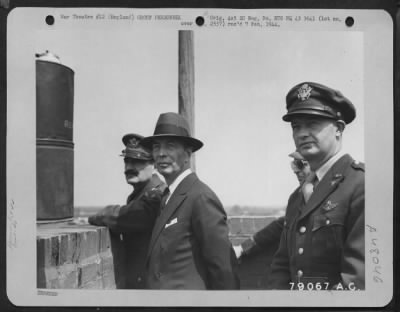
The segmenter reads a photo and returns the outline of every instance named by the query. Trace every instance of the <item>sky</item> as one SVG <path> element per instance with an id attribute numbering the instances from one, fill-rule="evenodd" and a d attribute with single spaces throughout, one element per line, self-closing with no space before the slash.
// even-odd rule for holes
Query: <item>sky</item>
<path id="1" fill-rule="evenodd" d="M 197 157 L 198 171 L 228 204 L 244 204 L 260 206 L 269 205 L 285 205 L 288 197 L 297 185 L 297 181 L 290 168 L 288 155 L 294 150 L 290 124 L 281 120 L 286 111 L 285 97 L 288 91 L 298 83 L 306 81 L 318 82 L 339 90 L 355 104 L 358 117 L 344 131 L 343 149 L 360 161 L 364 160 L 363 105 L 363 39 L 361 33 L 319 32 L 245 32 L 241 33 L 220 31 L 212 35 L 206 32 L 196 33 L 195 49 L 196 53 L 196 134 L 206 142 L 204 149 Z M 212 150 L 213 160 L 207 161 Z"/>
<path id="2" fill-rule="evenodd" d="M 196 169 L 200 178 L 214 189 L 224 205 L 271 206 L 285 206 L 288 197 L 298 184 L 290 168 L 289 155 L 294 149 L 290 126 L 281 119 L 285 112 L 285 95 L 291 87 L 302 81 L 315 81 L 338 89 L 353 102 L 357 110 L 357 119 L 346 128 L 344 135 L 344 150 L 360 161 L 364 161 L 363 52 L 363 37 L 361 32 L 275 31 L 212 31 L 199 29 L 194 32 L 195 76 L 195 136 L 204 142 L 204 147 L 196 153 Z M 123 173 L 123 159 L 119 156 L 123 147 L 121 139 L 124 134 L 133 132 L 151 136 L 159 113 L 178 110 L 178 34 L 176 30 L 121 29 L 117 31 L 77 29 L 68 30 L 48 29 L 35 32 L 28 50 L 24 49 L 23 56 L 31 58 L 30 70 L 34 64 L 34 53 L 49 50 L 58 55 L 62 63 L 75 71 L 74 118 L 74 206 L 94 206 L 124 203 L 131 190 L 125 181 Z M 34 85 L 32 73 L 29 82 Z"/>

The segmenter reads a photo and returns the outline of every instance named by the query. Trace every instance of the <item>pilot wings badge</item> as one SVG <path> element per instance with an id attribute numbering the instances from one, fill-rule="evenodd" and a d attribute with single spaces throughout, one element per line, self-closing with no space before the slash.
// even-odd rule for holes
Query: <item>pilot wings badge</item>
<path id="1" fill-rule="evenodd" d="M 339 204 L 338 203 L 334 203 L 329 200 L 328 200 L 322 208 L 323 210 L 328 211 L 335 209 Z"/>

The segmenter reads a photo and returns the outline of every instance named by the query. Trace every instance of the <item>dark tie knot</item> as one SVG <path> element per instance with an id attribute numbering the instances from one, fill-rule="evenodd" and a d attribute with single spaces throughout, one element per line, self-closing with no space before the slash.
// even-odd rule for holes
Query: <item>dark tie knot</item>
<path id="1" fill-rule="evenodd" d="M 168 187 L 166 187 L 163 193 L 162 200 L 161 198 L 160 211 L 161 211 L 165 208 L 167 199 L 170 194 L 170 191 Z"/>
<path id="2" fill-rule="evenodd" d="M 163 197 L 167 197 L 170 193 L 170 191 L 168 187 L 166 187 L 163 193 Z"/>

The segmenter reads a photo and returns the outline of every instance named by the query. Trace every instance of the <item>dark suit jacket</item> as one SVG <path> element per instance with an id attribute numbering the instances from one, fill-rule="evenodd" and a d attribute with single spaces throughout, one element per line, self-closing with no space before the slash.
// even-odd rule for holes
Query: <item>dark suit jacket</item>
<path id="1" fill-rule="evenodd" d="M 158 215 L 162 194 L 166 186 L 157 175 L 153 175 L 150 181 L 140 189 L 135 189 L 128 197 L 127 204 L 123 206 L 115 205 L 108 206 L 94 216 L 89 217 L 89 223 L 95 225 L 108 227 L 110 231 L 111 246 L 113 255 L 114 267 L 114 272 L 116 283 L 118 289 L 138 289 L 145 288 L 145 261 L 153 227 Z"/>
<path id="2" fill-rule="evenodd" d="M 197 178 L 196 174 L 191 173 L 177 187 L 156 222 L 153 231 L 147 258 L 148 276 L 148 287 L 152 289 L 236 289 L 240 287 L 236 272 L 237 268 L 236 258 L 231 244 L 228 237 L 227 217 L 222 205 L 214 192 Z"/>
<path id="3" fill-rule="evenodd" d="M 272 252 L 276 251 L 279 244 L 280 239 L 284 224 L 285 217 L 279 217 L 253 235 L 252 239 L 246 239 L 241 245 L 243 249 L 243 256 L 250 255 L 255 255 L 260 252 L 267 250 L 269 250 Z"/>
<path id="4" fill-rule="evenodd" d="M 311 282 L 315 290 L 318 282 L 324 288 L 335 289 L 340 283 L 340 287 L 345 287 L 365 289 L 365 263 L 364 248 L 365 244 L 364 225 L 364 165 L 356 162 L 348 155 L 343 155 L 331 168 L 315 188 L 313 194 L 305 205 L 300 189 L 296 190 L 289 198 L 286 214 L 286 218 L 279 248 L 272 263 L 272 270 L 269 280 L 269 287 L 273 289 L 286 289 L 291 288 L 290 282 L 296 283 L 292 287 L 296 288 L 298 282 L 306 284 Z"/>

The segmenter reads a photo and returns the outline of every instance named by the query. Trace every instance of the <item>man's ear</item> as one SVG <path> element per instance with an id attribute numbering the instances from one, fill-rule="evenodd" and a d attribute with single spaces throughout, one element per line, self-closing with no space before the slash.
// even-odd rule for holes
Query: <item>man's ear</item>
<path id="1" fill-rule="evenodd" d="M 185 152 L 187 152 L 190 157 L 193 152 L 193 148 L 191 146 L 187 145 L 185 145 L 184 148 Z"/>
<path id="2" fill-rule="evenodd" d="M 338 129 L 338 132 L 343 133 L 344 130 L 346 125 L 344 121 L 340 120 L 338 120 L 337 122 L 336 120 L 336 125 Z"/>

